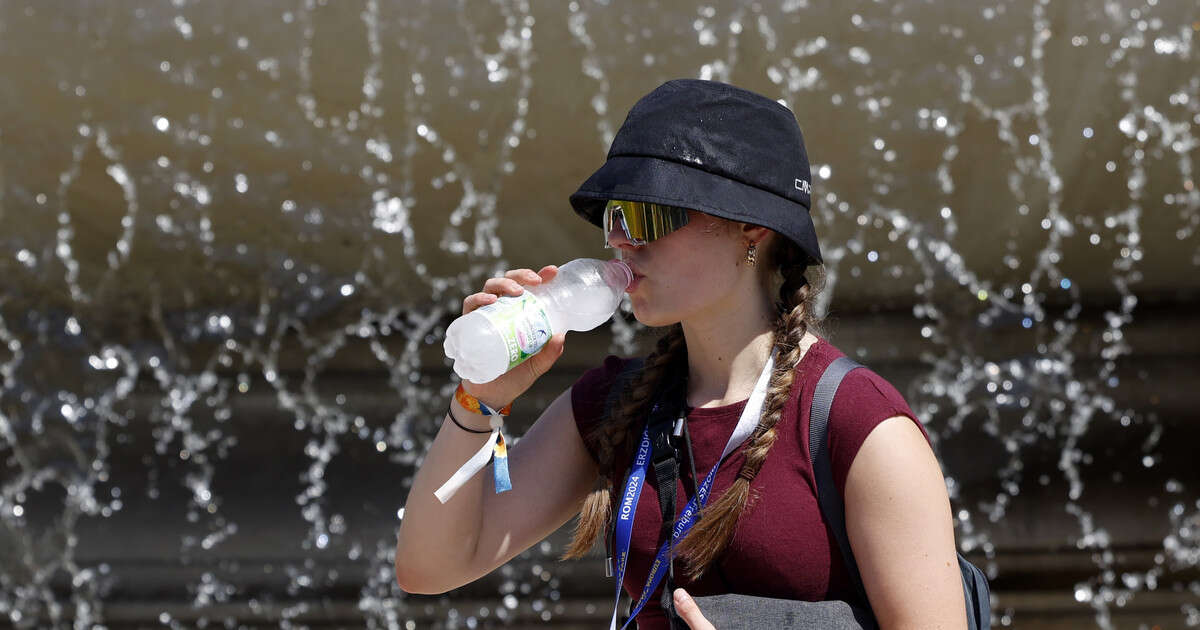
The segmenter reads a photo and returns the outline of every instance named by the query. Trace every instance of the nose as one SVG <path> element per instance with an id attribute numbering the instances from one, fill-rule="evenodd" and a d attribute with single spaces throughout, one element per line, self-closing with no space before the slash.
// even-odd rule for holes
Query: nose
<path id="1" fill-rule="evenodd" d="M 618 218 L 612 222 L 612 226 L 605 238 L 605 244 L 606 248 L 624 249 L 632 249 L 636 247 L 629 239 L 622 224 L 623 219 Z"/>

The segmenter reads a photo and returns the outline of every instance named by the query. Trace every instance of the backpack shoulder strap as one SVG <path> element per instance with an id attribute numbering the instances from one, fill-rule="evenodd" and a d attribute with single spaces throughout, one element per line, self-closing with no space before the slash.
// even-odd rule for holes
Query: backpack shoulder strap
<path id="1" fill-rule="evenodd" d="M 836 359 L 828 366 L 818 382 L 813 398 L 810 416 L 809 447 L 821 511 L 838 543 L 845 566 L 857 589 L 863 605 L 870 606 L 855 559 L 849 543 L 844 520 L 844 503 L 834 483 L 828 440 L 829 413 L 837 390 L 845 376 L 851 371 L 862 366 L 845 355 Z"/>

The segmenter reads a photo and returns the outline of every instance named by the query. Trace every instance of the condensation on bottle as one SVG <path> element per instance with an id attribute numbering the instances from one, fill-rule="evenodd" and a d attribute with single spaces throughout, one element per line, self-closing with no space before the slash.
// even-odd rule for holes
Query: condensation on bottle
<path id="1" fill-rule="evenodd" d="M 623 261 L 582 258 L 561 265 L 555 279 L 540 285 L 525 288 L 521 295 L 499 297 L 497 301 L 459 317 L 447 328 L 444 348 L 446 356 L 454 361 L 453 369 L 461 378 L 477 383 L 491 382 L 541 350 L 552 335 L 570 330 L 577 331 L 591 330 L 609 319 L 619 306 L 622 295 L 632 280 L 632 272 Z"/>

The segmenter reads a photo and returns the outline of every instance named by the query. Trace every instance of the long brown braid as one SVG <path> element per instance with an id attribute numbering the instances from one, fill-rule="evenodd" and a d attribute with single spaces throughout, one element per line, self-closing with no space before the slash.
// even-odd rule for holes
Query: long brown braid
<path id="1" fill-rule="evenodd" d="M 775 428 L 789 397 L 801 351 L 800 343 L 807 331 L 818 326 L 811 306 L 823 285 L 824 276 L 820 267 L 806 268 L 806 256 L 800 248 L 786 238 L 773 238 L 765 260 L 767 270 L 777 270 L 783 281 L 779 289 L 773 339 L 778 351 L 762 414 L 745 450 L 745 460 L 733 485 L 702 510 L 702 516 L 676 548 L 685 565 L 689 580 L 697 580 L 728 546 L 741 514 L 752 507 L 755 499 L 751 486 L 776 438 Z M 584 501 L 573 539 L 563 557 L 574 558 L 583 556 L 604 532 L 611 511 L 612 485 L 609 475 L 615 452 L 631 453 L 636 431 L 641 427 L 652 392 L 656 391 L 668 368 L 675 366 L 681 357 L 686 362 L 686 350 L 681 325 L 675 323 L 659 341 L 655 350 L 648 358 L 641 374 L 634 376 L 631 386 L 623 393 L 610 418 L 598 424 L 589 437 L 597 447 L 597 457 L 602 465 L 602 479 Z"/>
<path id="2" fill-rule="evenodd" d="M 587 437 L 589 442 L 595 445 L 597 458 L 601 465 L 601 472 L 596 485 L 583 502 L 572 541 L 563 555 L 564 559 L 582 557 L 604 532 L 611 512 L 612 484 L 609 474 L 614 464 L 615 454 L 619 452 L 632 452 L 637 431 L 641 429 L 641 422 L 646 416 L 652 396 L 670 369 L 679 369 L 680 362 L 686 370 L 686 350 L 682 325 L 677 323 L 669 327 L 667 331 L 658 341 L 655 349 L 647 358 L 639 373 L 635 375 L 612 409 L 610 417 L 596 424 Z"/>

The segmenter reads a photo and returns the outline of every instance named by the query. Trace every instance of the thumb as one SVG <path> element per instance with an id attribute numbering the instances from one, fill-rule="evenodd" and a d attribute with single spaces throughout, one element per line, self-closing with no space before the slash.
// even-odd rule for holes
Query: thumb
<path id="1" fill-rule="evenodd" d="M 683 588 L 674 590 L 673 595 L 675 607 L 678 614 L 688 625 L 691 630 L 715 630 L 714 626 L 704 617 L 695 601 L 689 596 Z"/>
<path id="2" fill-rule="evenodd" d="M 528 360 L 534 372 L 535 378 L 547 372 L 563 353 L 565 348 L 565 332 L 551 336 L 544 346 L 532 357 Z"/>

